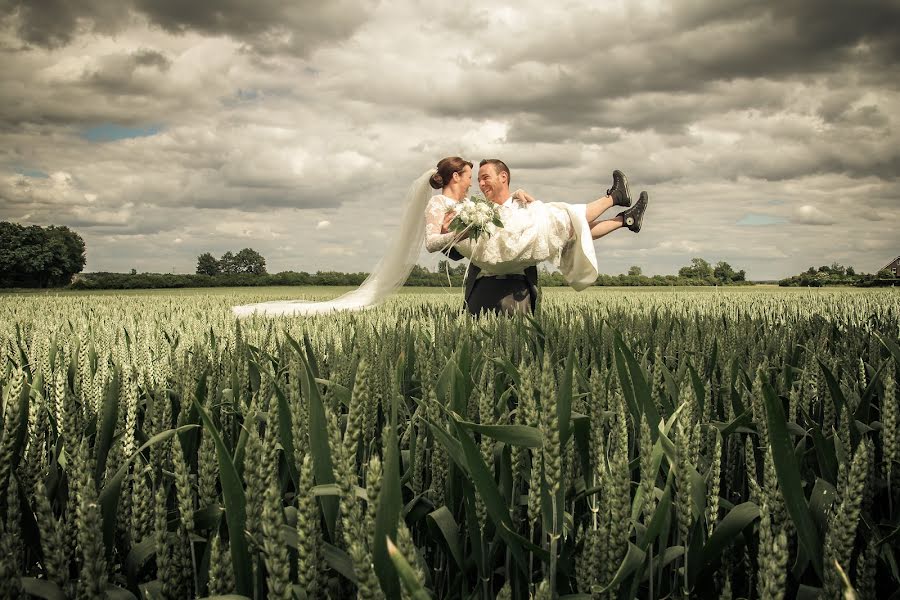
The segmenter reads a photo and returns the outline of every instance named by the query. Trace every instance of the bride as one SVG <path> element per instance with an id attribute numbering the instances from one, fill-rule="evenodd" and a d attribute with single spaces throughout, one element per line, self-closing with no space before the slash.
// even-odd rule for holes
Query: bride
<path id="1" fill-rule="evenodd" d="M 253 315 L 313 315 L 345 310 L 364 310 L 378 305 L 404 283 L 418 259 L 423 243 L 430 252 L 454 248 L 481 268 L 488 267 L 493 274 L 520 272 L 526 267 L 547 261 L 559 268 L 571 287 L 580 290 L 592 284 L 598 275 L 596 257 L 591 241 L 624 226 L 635 232 L 640 230 L 642 216 L 648 201 L 644 191 L 635 207 L 610 220 L 596 221 L 603 212 L 614 205 L 630 206 L 631 202 L 625 177 L 620 171 L 614 171 L 614 184 L 604 197 L 585 205 L 538 202 L 521 189 L 507 199 L 509 171 L 501 161 L 481 161 L 485 176 L 478 181 L 486 197 L 499 205 L 503 226 L 488 237 L 482 236 L 476 241 L 446 230 L 453 217 L 455 204 L 464 198 L 471 184 L 472 163 L 457 157 L 447 157 L 418 178 L 407 191 L 404 210 L 394 242 L 366 280 L 357 288 L 332 300 L 322 301 L 275 301 L 232 307 L 238 317 Z M 431 189 L 440 189 L 442 194 L 432 197 Z"/>

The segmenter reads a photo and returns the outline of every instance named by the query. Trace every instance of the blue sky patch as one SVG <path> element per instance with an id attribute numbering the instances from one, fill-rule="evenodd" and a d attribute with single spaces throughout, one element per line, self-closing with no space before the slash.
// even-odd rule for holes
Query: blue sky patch
<path id="1" fill-rule="evenodd" d="M 27 177 L 45 179 L 49 178 L 49 175 L 47 173 L 37 169 L 27 168 L 15 168 L 16 173 Z"/>
<path id="2" fill-rule="evenodd" d="M 128 127 L 110 123 L 104 123 L 86 129 L 81 132 L 81 137 L 92 142 L 104 142 L 143 137 L 153 136 L 161 131 L 161 126 L 155 125 L 144 127 Z"/>
<path id="3" fill-rule="evenodd" d="M 787 220 L 781 217 L 776 217 L 768 215 L 750 214 L 746 214 L 736 222 L 736 225 L 745 226 L 762 226 L 780 224 L 785 223 Z"/>

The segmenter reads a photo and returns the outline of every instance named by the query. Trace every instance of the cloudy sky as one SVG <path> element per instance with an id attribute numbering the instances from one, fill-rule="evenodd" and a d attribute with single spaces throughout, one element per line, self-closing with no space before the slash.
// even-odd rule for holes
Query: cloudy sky
<path id="1" fill-rule="evenodd" d="M 308 0 L 0 0 L 0 221 L 71 226 L 87 241 L 87 271 L 194 272 L 198 254 L 253 247 L 266 257 L 269 270 L 369 270 L 391 239 L 406 188 L 413 179 L 445 155 L 504 158 L 511 168 L 513 187 L 524 187 L 540 199 L 583 202 L 604 194 L 614 167 L 626 171 L 635 193 L 646 189 L 652 200 L 640 235 L 621 230 L 595 243 L 603 273 L 620 273 L 637 264 L 647 273 L 672 273 L 696 256 L 746 269 L 751 279 L 777 278 L 834 261 L 872 273 L 900 253 L 900 0 L 680 0 L 672 2 L 531 1 L 430 3 L 422 1 Z M 423 253 L 422 265 L 437 261 Z"/>

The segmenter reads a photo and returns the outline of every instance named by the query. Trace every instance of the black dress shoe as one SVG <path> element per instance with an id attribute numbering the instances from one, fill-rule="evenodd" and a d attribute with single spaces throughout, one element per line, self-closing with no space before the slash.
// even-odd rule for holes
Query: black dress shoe
<path id="1" fill-rule="evenodd" d="M 646 191 L 642 191 L 637 202 L 634 207 L 622 212 L 618 216 L 623 217 L 623 225 L 632 231 L 636 233 L 640 231 L 643 217 L 648 204 L 648 195 Z"/>
<path id="2" fill-rule="evenodd" d="M 617 206 L 630 207 L 632 202 L 628 185 L 627 177 L 619 170 L 613 170 L 613 184 L 611 188 L 607 190 L 607 195 L 613 199 L 613 205 Z"/>

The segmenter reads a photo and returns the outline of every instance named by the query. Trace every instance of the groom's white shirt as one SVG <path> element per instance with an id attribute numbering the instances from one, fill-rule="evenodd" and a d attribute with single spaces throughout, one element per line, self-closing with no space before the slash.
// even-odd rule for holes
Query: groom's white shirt
<path id="1" fill-rule="evenodd" d="M 500 207 L 508 208 L 514 210 L 521 210 L 523 207 L 521 203 L 510 196 L 506 200 Z M 482 269 L 477 275 L 476 279 L 488 276 L 497 276 L 497 274 L 492 272 L 487 269 Z M 524 270 L 523 272 L 520 274 L 524 274 Z"/>

